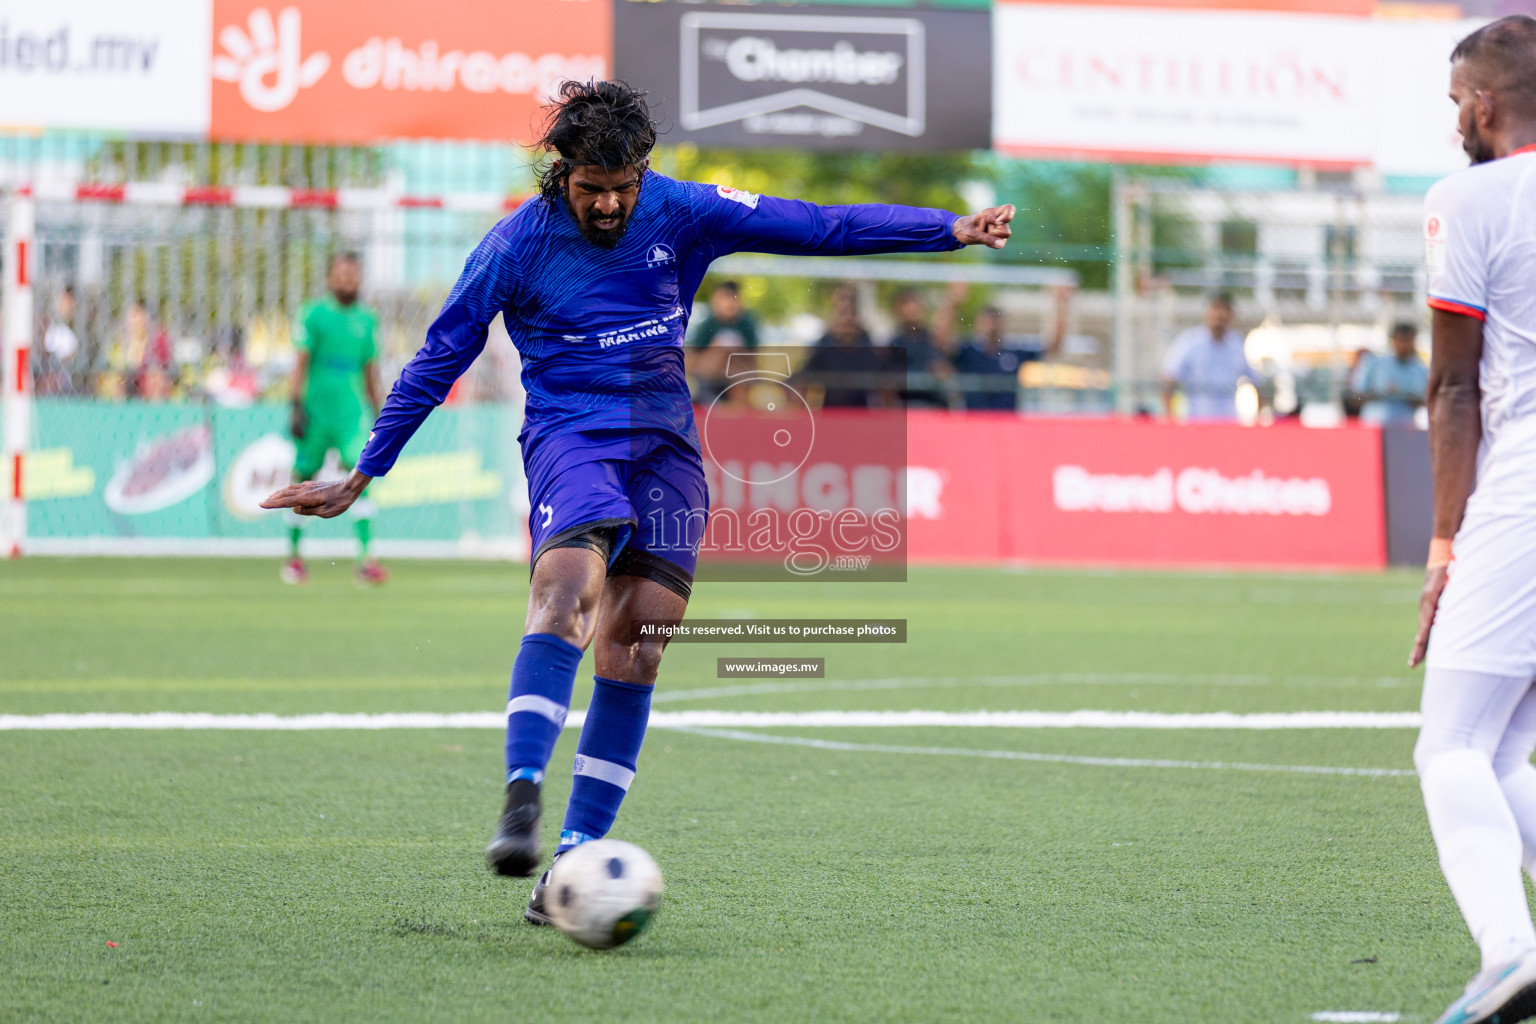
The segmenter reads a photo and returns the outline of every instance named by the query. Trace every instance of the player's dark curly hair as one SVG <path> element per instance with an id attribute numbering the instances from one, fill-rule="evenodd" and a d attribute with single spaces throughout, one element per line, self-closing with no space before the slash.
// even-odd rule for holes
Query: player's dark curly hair
<path id="1" fill-rule="evenodd" d="M 567 181 L 573 164 L 594 164 L 610 170 L 640 164 L 656 146 L 657 124 L 652 118 L 643 93 L 620 81 L 565 82 L 558 88 L 558 99 L 549 106 L 543 132 L 537 146 L 558 156 L 535 173 L 540 193 L 546 202 L 563 201 Z"/>

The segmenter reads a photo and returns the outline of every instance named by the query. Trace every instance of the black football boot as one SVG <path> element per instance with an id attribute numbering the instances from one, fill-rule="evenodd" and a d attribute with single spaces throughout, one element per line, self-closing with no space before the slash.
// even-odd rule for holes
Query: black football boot
<path id="1" fill-rule="evenodd" d="M 506 803 L 492 840 L 484 852 L 492 870 L 504 876 L 527 877 L 534 875 L 540 858 L 539 845 L 539 830 L 541 810 L 539 786 L 530 780 L 517 779 L 506 786 Z"/>
<path id="2" fill-rule="evenodd" d="M 546 926 L 552 923 L 547 911 L 547 899 L 549 891 L 550 871 L 546 870 L 539 878 L 532 890 L 524 916 L 525 921 L 533 925 Z"/>

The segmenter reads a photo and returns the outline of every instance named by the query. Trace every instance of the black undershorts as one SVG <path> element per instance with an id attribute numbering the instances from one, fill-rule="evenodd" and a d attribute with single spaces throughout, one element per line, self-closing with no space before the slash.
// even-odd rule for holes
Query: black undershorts
<path id="1" fill-rule="evenodd" d="M 612 552 L 618 537 L 618 525 L 603 525 L 594 527 L 579 527 L 568 536 L 554 538 L 544 544 L 535 559 L 546 551 L 558 548 L 585 548 L 598 554 L 608 566 L 606 576 L 631 576 L 649 580 L 665 587 L 686 600 L 690 599 L 693 582 L 692 575 L 672 561 L 644 551 L 639 551 L 628 545 L 613 559 Z"/>

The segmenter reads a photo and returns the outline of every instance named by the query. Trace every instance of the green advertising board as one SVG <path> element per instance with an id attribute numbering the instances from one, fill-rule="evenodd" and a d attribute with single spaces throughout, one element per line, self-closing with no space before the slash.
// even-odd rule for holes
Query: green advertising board
<path id="1" fill-rule="evenodd" d="M 294 451 L 286 432 L 287 408 L 274 403 L 241 408 L 46 398 L 37 402 L 33 445 L 26 462 L 29 540 L 41 549 L 133 549 L 135 542 L 195 541 L 200 550 L 226 540 L 230 548 L 256 549 L 248 542 L 280 539 L 285 527 L 283 515 L 258 508 L 262 497 L 288 482 Z M 414 542 L 448 551 L 475 544 L 516 550 L 523 535 L 524 488 L 517 448 L 518 410 L 505 404 L 442 408 L 425 422 L 390 474 L 376 482 L 367 492 L 378 507 L 373 534 L 382 542 Z M 317 539 L 350 537 L 348 516 L 329 521 L 310 520 L 308 536 Z M 328 469 L 339 476 L 333 457 Z"/>

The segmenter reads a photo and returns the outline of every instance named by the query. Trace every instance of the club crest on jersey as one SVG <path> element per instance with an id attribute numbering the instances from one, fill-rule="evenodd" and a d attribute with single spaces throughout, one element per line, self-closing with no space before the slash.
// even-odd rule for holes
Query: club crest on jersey
<path id="1" fill-rule="evenodd" d="M 722 185 L 717 187 L 717 194 L 722 198 L 736 202 L 755 210 L 758 205 L 760 197 L 756 194 Z"/>
<path id="2" fill-rule="evenodd" d="M 676 261 L 675 253 L 666 245 L 658 243 L 651 246 L 647 255 L 647 267 L 652 269 Z"/>
<path id="3" fill-rule="evenodd" d="M 1431 212 L 1425 217 L 1426 270 L 1431 277 L 1438 277 L 1445 269 L 1448 232 L 1446 221 L 1441 213 Z"/>

